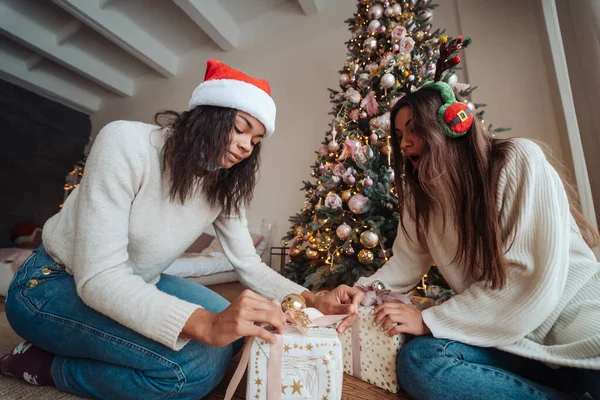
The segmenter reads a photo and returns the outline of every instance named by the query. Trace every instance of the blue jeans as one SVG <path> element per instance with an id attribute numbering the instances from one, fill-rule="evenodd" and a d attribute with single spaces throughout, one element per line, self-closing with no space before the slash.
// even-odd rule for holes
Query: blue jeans
<path id="1" fill-rule="evenodd" d="M 18 271 L 10 285 L 6 301 L 6 314 L 10 324 L 18 335 L 56 356 L 52 364 L 52 376 L 58 389 L 89 398 L 110 399 L 199 399 L 212 391 L 223 378 L 234 353 L 241 349 L 241 341 L 218 348 L 196 341 L 190 341 L 181 351 L 176 351 L 137 333 L 85 305 L 77 294 L 74 279 L 46 253 L 42 244 Z M 176 277 L 162 274 L 157 287 L 161 291 L 202 306 L 212 312 L 220 312 L 228 306 L 229 302 L 214 292 L 198 284 Z"/>
<path id="2" fill-rule="evenodd" d="M 589 370 L 570 368 L 551 369 L 541 362 L 524 358 L 493 348 L 481 348 L 454 341 L 433 338 L 432 336 L 422 336 L 409 341 L 398 354 L 397 367 L 398 380 L 404 390 L 417 400 L 454 399 L 510 400 L 531 399 L 580 399 L 586 391 L 595 399 L 600 399 L 600 370 Z"/>

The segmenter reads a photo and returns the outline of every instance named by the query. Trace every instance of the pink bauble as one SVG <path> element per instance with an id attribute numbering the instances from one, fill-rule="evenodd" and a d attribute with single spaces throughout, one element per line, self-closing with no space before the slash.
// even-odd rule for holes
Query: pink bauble
<path id="1" fill-rule="evenodd" d="M 348 224 L 344 223 L 340 225 L 339 225 L 337 229 L 336 230 L 336 234 L 340 240 L 345 240 L 349 237 L 352 232 L 352 229 Z"/>
<path id="2" fill-rule="evenodd" d="M 378 139 L 378 135 L 376 133 L 372 133 L 369 138 L 371 142 L 372 143 L 376 142 Z"/>
<path id="3" fill-rule="evenodd" d="M 384 26 L 380 26 L 377 30 L 378 33 L 384 34 L 386 31 L 386 27 Z"/>
<path id="4" fill-rule="evenodd" d="M 348 206 L 351 211 L 356 214 L 361 214 L 367 211 L 366 207 L 369 202 L 368 198 L 361 194 L 356 194 L 352 196 L 348 202 Z"/>
<path id="5" fill-rule="evenodd" d="M 369 10 L 369 17 L 376 20 L 380 19 L 383 15 L 383 10 L 384 12 L 382 5 L 378 4 L 374 4 Z"/>
<path id="6" fill-rule="evenodd" d="M 395 53 L 399 52 L 400 47 L 399 44 L 395 43 L 392 46 L 392 51 Z"/>
<path id="7" fill-rule="evenodd" d="M 360 114 L 360 118 L 364 119 L 368 117 L 368 116 L 367 112 L 363 111 Z"/>
<path id="8" fill-rule="evenodd" d="M 348 74 L 341 74 L 339 80 L 340 85 L 344 86 L 348 84 L 350 80 L 350 78 Z"/>
<path id="9" fill-rule="evenodd" d="M 394 14 L 399 15 L 402 13 L 402 8 L 400 4 L 394 4 L 392 7 Z"/>
<path id="10" fill-rule="evenodd" d="M 377 48 L 378 44 L 376 39 L 372 37 L 368 37 L 363 43 L 363 47 L 366 51 L 371 52 L 375 51 Z"/>
<path id="11" fill-rule="evenodd" d="M 345 253 L 348 255 L 353 255 L 355 252 L 354 248 L 352 246 L 348 246 L 350 247 L 346 248 Z"/>
<path id="12" fill-rule="evenodd" d="M 343 179 L 348 184 L 354 184 L 356 180 L 356 179 L 353 175 L 349 175 Z"/>
<path id="13" fill-rule="evenodd" d="M 370 177 L 366 177 L 368 178 L 365 178 L 364 182 L 364 186 L 367 187 L 371 187 L 373 184 L 373 182 L 371 178 Z"/>

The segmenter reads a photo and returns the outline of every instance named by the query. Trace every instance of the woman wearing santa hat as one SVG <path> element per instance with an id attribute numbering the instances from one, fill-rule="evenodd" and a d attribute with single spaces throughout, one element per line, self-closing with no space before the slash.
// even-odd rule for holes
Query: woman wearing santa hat
<path id="1" fill-rule="evenodd" d="M 267 81 L 251 77 L 211 59 L 204 80 L 194 91 L 187 112 L 168 111 L 156 114 L 156 125 L 127 121 L 114 121 L 100 130 L 87 160 L 85 174 L 79 187 L 68 197 L 61 211 L 44 224 L 43 243 L 17 273 L 9 289 L 5 314 L 14 330 L 27 340 L 0 361 L 0 371 L 39 385 L 50 385 L 83 397 L 111 399 L 169 398 L 198 399 L 210 392 L 224 376 L 226 369 L 243 336 L 257 336 L 271 342 L 273 334 L 255 324 L 265 322 L 283 332 L 286 320 L 279 307 L 268 299 L 280 300 L 290 293 L 302 294 L 309 305 L 319 307 L 318 298 L 263 264 L 254 250 L 243 209 L 250 202 L 255 185 L 262 140 L 274 133 L 276 108 Z M 249 288 L 231 304 L 217 294 L 198 284 L 161 273 L 213 223 L 223 248 L 243 284 Z M 355 311 L 352 305 L 339 305 L 337 309 L 321 309 L 327 313 Z"/>

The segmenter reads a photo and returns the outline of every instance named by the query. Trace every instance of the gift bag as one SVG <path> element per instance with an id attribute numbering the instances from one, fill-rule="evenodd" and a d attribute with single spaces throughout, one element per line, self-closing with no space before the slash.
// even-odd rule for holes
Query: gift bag
<path id="1" fill-rule="evenodd" d="M 407 340 L 407 335 L 398 334 L 391 337 L 381 330 L 380 326 L 374 327 L 373 316 L 374 305 L 369 307 L 359 307 L 359 317 L 353 326 L 345 331 L 340 337 L 343 350 L 343 356 L 344 372 L 354 376 L 362 380 L 394 393 L 398 392 L 400 388 L 396 377 L 396 360 L 398 352 Z"/>
<path id="2" fill-rule="evenodd" d="M 344 372 L 393 393 L 397 393 L 400 389 L 396 372 L 396 362 L 397 356 L 402 347 L 412 336 L 404 334 L 398 334 L 391 337 L 381 330 L 381 326 L 374 326 L 374 309 L 377 304 L 392 302 L 410 304 L 422 310 L 434 305 L 429 299 L 413 296 L 412 293 L 407 294 L 391 292 L 380 288 L 375 283 L 364 289 L 365 297 L 362 303 L 364 307 L 359 307 L 357 320 L 352 327 L 346 330 L 340 337 L 343 349 L 344 367 Z"/>

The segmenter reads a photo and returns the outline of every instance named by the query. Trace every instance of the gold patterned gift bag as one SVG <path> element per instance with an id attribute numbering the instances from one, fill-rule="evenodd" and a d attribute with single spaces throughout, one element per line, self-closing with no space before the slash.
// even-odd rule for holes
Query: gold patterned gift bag
<path id="1" fill-rule="evenodd" d="M 407 340 L 407 335 L 398 334 L 391 337 L 381 330 L 380 326 L 374 327 L 373 306 L 358 308 L 359 317 L 353 326 L 345 331 L 340 337 L 343 351 L 344 372 L 354 376 L 362 380 L 394 393 L 398 392 L 400 388 L 396 374 L 396 360 L 398 352 Z"/>

